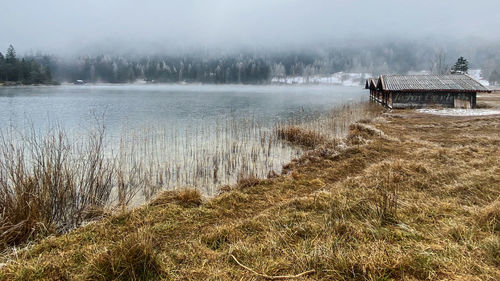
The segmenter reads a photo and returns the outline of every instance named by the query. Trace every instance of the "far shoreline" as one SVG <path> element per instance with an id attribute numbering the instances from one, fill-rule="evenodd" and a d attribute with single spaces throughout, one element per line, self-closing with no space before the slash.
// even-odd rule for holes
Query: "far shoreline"
<path id="1" fill-rule="evenodd" d="M 46 87 L 69 86 L 76 86 L 80 87 L 91 86 L 89 87 L 96 86 L 279 86 L 286 87 L 309 86 L 313 86 L 352 87 L 361 87 L 364 85 L 360 84 L 355 85 L 353 84 L 348 84 L 348 85 L 333 83 L 295 83 L 291 84 L 287 83 L 243 83 L 239 84 L 231 83 L 207 83 L 175 82 L 166 82 L 144 83 L 140 82 L 122 83 L 105 83 L 107 82 L 99 83 L 90 83 L 78 84 L 67 82 L 56 82 L 58 83 L 38 84 L 4 84 L 0 83 L 0 88 L 11 88 L 34 87 Z"/>

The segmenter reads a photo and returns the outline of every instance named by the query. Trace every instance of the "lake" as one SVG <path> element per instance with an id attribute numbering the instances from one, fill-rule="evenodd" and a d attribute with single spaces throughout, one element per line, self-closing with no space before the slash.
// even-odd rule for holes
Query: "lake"
<path id="1" fill-rule="evenodd" d="M 106 132 L 106 152 L 112 157 L 118 158 L 122 169 L 129 170 L 139 167 L 139 175 L 145 179 L 142 184 L 143 196 L 149 198 L 156 190 L 187 186 L 195 186 L 208 195 L 216 194 L 220 185 L 231 184 L 243 175 L 253 175 L 264 178 L 270 171 L 280 173 L 282 165 L 301 154 L 302 149 L 277 140 L 273 133 L 274 126 L 288 122 L 312 124 L 333 109 L 347 105 L 367 103 L 368 95 L 361 87 L 323 86 L 291 86 L 217 85 L 69 85 L 49 87 L 0 87 L 0 121 L 2 132 L 11 129 L 22 134 L 31 128 L 42 136 L 49 128 L 62 127 L 72 141 L 83 138 L 97 124 L 104 125 Z M 361 117 L 353 114 L 351 109 L 351 117 L 342 118 L 343 125 L 334 125 L 339 134 L 346 133 L 346 123 Z M 326 129 L 317 121 L 316 128 Z M 153 190 L 146 191 L 146 186 L 154 186 Z"/>
<path id="2" fill-rule="evenodd" d="M 291 114 L 301 111 L 309 111 L 328 110 L 334 105 L 366 99 L 367 93 L 359 87 L 323 86 L 275 86 L 205 85 L 121 85 L 40 87 L 0 87 L 0 122 L 2 126 L 11 125 L 18 127 L 33 123 L 38 128 L 44 127 L 50 122 L 56 122 L 68 128 L 86 127 L 92 112 L 105 115 L 105 123 L 113 134 L 124 127 L 136 128 L 153 123 L 174 122 L 184 125 L 207 121 L 222 116 L 251 116 L 269 123 L 286 118 Z"/>

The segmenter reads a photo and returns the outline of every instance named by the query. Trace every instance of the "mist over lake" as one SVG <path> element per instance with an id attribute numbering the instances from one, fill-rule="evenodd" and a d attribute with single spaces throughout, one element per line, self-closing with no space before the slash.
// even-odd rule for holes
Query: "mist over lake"
<path id="1" fill-rule="evenodd" d="M 275 134 L 276 127 L 283 124 L 304 124 L 321 130 L 322 126 L 331 126 L 323 133 L 339 138 L 346 133 L 350 122 L 369 115 L 363 108 L 369 103 L 361 87 L 322 85 L 263 85 L 259 86 L 245 85 L 194 85 L 156 84 L 152 85 L 71 85 L 52 87 L 12 87 L 0 88 L 0 120 L 4 132 L 13 132 L 11 136 L 14 141 L 20 141 L 27 134 L 33 133 L 42 136 L 56 129 L 64 130 L 69 145 L 85 140 L 100 125 L 105 132 L 103 152 L 110 157 L 118 157 L 121 169 L 139 171 L 142 179 L 147 178 L 147 190 L 134 190 L 142 195 L 133 199 L 140 202 L 152 196 L 157 190 L 192 186 L 201 190 L 207 195 L 214 195 L 223 184 L 234 184 L 239 177 L 251 175 L 265 178 L 270 173 L 280 173 L 282 166 L 302 153 L 303 149 L 278 140 Z M 331 113 L 333 108 L 339 108 L 345 115 L 334 117 Z"/>
<path id="2" fill-rule="evenodd" d="M 0 88 L 0 121 L 4 127 L 10 125 L 19 128 L 34 125 L 35 129 L 43 128 L 52 123 L 71 129 L 85 128 L 94 117 L 103 116 L 105 124 L 111 135 L 115 135 L 122 129 L 135 129 L 155 124 L 167 124 L 176 123 L 182 128 L 195 124 L 206 125 L 218 118 L 235 117 L 251 117 L 268 126 L 302 112 L 324 112 L 336 105 L 354 101 L 367 100 L 365 92 L 359 87 L 349 87 L 324 85 L 312 86 L 268 86 L 236 85 L 188 85 L 162 84 L 160 85 L 102 85 L 47 87 L 28 87 Z"/>

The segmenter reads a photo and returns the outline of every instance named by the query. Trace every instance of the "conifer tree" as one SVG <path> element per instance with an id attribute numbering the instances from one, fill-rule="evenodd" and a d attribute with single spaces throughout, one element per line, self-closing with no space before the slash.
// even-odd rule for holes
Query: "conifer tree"
<path id="1" fill-rule="evenodd" d="M 452 67 L 451 72 L 453 74 L 459 74 L 457 73 L 466 74 L 468 71 L 468 61 L 462 56 L 458 58 L 458 59 L 454 66 Z"/>
<path id="2" fill-rule="evenodd" d="M 11 63 L 12 64 L 16 62 L 16 52 L 13 46 L 11 45 L 8 46 L 7 52 L 5 56 L 5 59 L 7 63 Z"/>
<path id="3" fill-rule="evenodd" d="M 2 53 L 0 51 L 0 82 L 3 82 L 5 79 L 5 59 Z"/>

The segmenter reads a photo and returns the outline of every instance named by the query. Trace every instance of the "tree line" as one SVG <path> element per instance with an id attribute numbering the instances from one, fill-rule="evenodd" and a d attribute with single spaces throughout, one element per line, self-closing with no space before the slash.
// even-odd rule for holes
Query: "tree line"
<path id="1" fill-rule="evenodd" d="M 401 45 L 395 44 L 372 47 L 368 50 L 362 47 L 340 47 L 317 49 L 304 49 L 292 51 L 282 51 L 268 52 L 264 51 L 244 52 L 237 52 L 221 54 L 198 54 L 194 53 L 174 55 L 109 55 L 81 56 L 75 59 L 63 60 L 54 59 L 52 66 L 55 77 L 62 81 L 70 81 L 81 80 L 89 82 L 123 83 L 141 80 L 156 82 L 188 82 L 211 83 L 240 83 L 249 84 L 268 83 L 274 77 L 327 75 L 338 72 L 361 72 L 377 74 L 388 73 L 405 73 L 414 69 L 425 69 L 428 63 L 418 58 L 427 56 L 422 50 L 409 45 Z"/>
<path id="2" fill-rule="evenodd" d="M 34 57 L 24 57 L 20 59 L 17 56 L 14 47 L 10 44 L 4 56 L 0 51 L 0 83 L 13 84 L 22 84 L 26 85 L 35 84 L 46 84 L 53 83 L 51 71 L 49 64 L 49 57 L 47 56 L 38 58 Z"/>
<path id="3" fill-rule="evenodd" d="M 134 57 L 97 55 L 80 57 L 74 61 L 64 62 L 54 65 L 58 78 L 67 81 L 82 80 L 90 82 L 124 83 L 142 80 L 153 82 L 178 82 L 223 83 L 267 83 L 270 73 L 266 61 L 258 57 L 232 57 L 206 58 L 195 56 L 186 56 L 180 57 L 174 56 Z"/>
<path id="4" fill-rule="evenodd" d="M 428 70 L 433 73 L 440 74 L 450 73 L 455 67 L 459 71 L 469 61 L 460 61 L 457 66 L 447 63 L 463 54 L 459 48 L 437 49 L 431 44 L 423 42 L 410 42 L 400 41 L 353 45 L 323 47 L 283 51 L 250 51 L 210 53 L 201 51 L 171 55 L 159 54 L 154 55 L 138 53 L 126 55 L 89 55 L 74 57 L 68 57 L 40 55 L 17 58 L 14 48 L 10 46 L 5 55 L 0 55 L 0 83 L 7 81 L 28 84 L 49 83 L 53 80 L 64 82 L 73 82 L 79 79 L 86 82 L 127 83 L 142 80 L 152 82 L 175 83 L 179 82 L 196 83 L 213 83 L 217 84 L 232 83 L 252 84 L 269 83 L 272 78 L 281 78 L 293 76 L 305 77 L 343 72 L 369 73 L 373 75 L 386 74 L 402 74 L 414 71 Z M 500 83 L 500 50 L 489 45 L 467 50 L 467 58 L 474 62 L 471 67 L 483 69 L 483 77 L 493 83 Z"/>
<path id="5" fill-rule="evenodd" d="M 90 82 L 124 83 L 142 80 L 153 82 L 224 83 L 239 83 L 248 84 L 269 83 L 272 78 L 281 78 L 293 76 L 308 77 L 318 75 L 326 75 L 338 72 L 368 73 L 373 75 L 386 74 L 404 74 L 409 72 L 427 70 L 436 74 L 446 74 L 452 72 L 466 72 L 464 63 L 469 67 L 469 62 L 461 61 L 456 66 L 449 63 L 462 55 L 463 51 L 451 48 L 445 51 L 427 43 L 403 42 L 384 42 L 368 45 L 355 45 L 282 51 L 254 51 L 214 54 L 199 52 L 171 55 L 146 55 L 142 54 L 124 55 L 89 55 L 67 60 L 53 60 L 54 77 L 62 81 L 82 80 Z M 485 54 L 489 54 L 500 59 L 500 53 L 494 49 L 485 47 L 466 52 L 467 58 L 474 62 L 470 66 L 483 69 L 483 77 L 494 82 L 496 73 L 500 73 L 500 63 L 494 64 Z"/>

